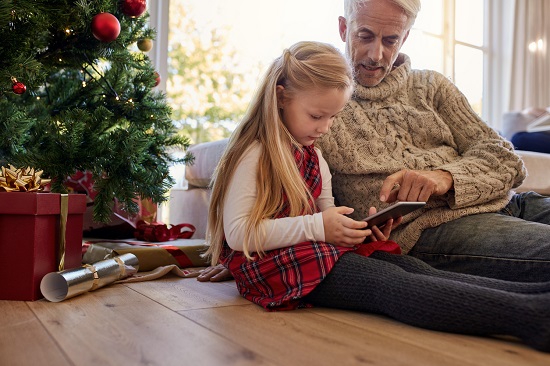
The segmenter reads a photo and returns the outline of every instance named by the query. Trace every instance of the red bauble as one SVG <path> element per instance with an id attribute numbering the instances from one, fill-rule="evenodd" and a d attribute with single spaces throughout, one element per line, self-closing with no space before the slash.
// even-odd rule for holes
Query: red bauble
<path id="1" fill-rule="evenodd" d="M 19 94 L 20 95 L 26 92 L 26 87 L 23 83 L 19 82 L 14 82 L 12 86 L 12 90 L 15 94 Z"/>
<path id="2" fill-rule="evenodd" d="M 131 17 L 138 17 L 144 13 L 146 9 L 146 0 L 123 0 L 121 4 L 121 9 L 124 14 Z"/>
<path id="3" fill-rule="evenodd" d="M 155 87 L 159 85 L 161 81 L 161 77 L 159 73 L 155 71 L 154 76 L 155 74 Z"/>
<path id="4" fill-rule="evenodd" d="M 92 20 L 91 27 L 94 37 L 102 42 L 111 42 L 115 40 L 119 35 L 121 30 L 120 24 L 117 18 L 113 15 L 105 12 L 106 13 L 100 13 L 94 16 Z"/>

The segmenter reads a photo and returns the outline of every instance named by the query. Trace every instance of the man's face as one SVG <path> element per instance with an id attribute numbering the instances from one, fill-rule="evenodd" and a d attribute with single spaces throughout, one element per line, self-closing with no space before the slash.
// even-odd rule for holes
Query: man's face
<path id="1" fill-rule="evenodd" d="M 368 87 L 377 85 L 389 74 L 402 46 L 408 35 L 408 18 L 401 8 L 386 0 L 369 0 L 361 5 L 354 18 L 348 20 L 342 17 L 339 18 L 339 29 L 342 40 L 346 42 L 346 51 L 354 67 L 356 81 L 361 85 Z"/>

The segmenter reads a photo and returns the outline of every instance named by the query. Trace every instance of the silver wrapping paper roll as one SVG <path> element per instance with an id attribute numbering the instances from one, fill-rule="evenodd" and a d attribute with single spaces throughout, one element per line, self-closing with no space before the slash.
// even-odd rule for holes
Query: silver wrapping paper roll
<path id="1" fill-rule="evenodd" d="M 47 300 L 54 302 L 59 302 L 86 292 L 91 291 L 124 278 L 136 272 L 139 268 L 138 258 L 133 254 L 128 253 L 109 259 L 104 260 L 78 268 L 56 272 L 46 274 L 41 281 L 40 288 L 43 295 Z M 129 274 L 128 267 L 135 270 Z"/>

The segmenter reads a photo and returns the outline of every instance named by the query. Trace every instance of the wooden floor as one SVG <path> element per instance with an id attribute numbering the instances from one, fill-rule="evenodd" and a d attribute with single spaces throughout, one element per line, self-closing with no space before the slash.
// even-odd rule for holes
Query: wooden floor
<path id="1" fill-rule="evenodd" d="M 201 283 L 192 278 L 181 278 L 169 275 L 160 280 L 112 285 L 55 304 L 44 300 L 32 302 L 0 301 L 0 366 L 29 365 L 132 365 L 332 365 L 408 365 L 455 365 L 459 366 L 476 365 L 514 366 L 529 365 L 550 365 L 550 354 L 538 352 L 513 341 L 441 333 L 410 327 L 383 317 L 326 309 L 305 309 L 288 312 L 267 312 L 239 297 L 233 281 L 218 283 Z"/>

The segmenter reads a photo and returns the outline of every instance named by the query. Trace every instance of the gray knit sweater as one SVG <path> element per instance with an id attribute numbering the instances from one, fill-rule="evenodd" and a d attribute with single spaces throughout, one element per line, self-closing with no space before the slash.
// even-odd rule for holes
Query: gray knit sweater
<path id="1" fill-rule="evenodd" d="M 423 230 L 471 214 L 499 211 L 507 204 L 513 193 L 511 189 L 520 185 L 526 174 L 523 162 L 514 152 L 511 144 L 503 139 L 472 110 L 467 100 L 452 82 L 437 72 L 426 70 L 411 70 L 410 59 L 404 54 L 400 54 L 394 70 L 376 87 L 365 87 L 358 85 L 352 99 L 336 119 L 330 131 L 316 145 L 321 148 L 333 175 L 332 186 L 337 204 L 353 207 L 355 220 L 366 217 L 369 206 L 381 209 L 387 206 L 378 200 L 382 183 L 387 176 L 402 169 L 425 170 L 445 170 L 453 175 L 454 189 L 443 196 L 431 197 L 426 208 L 406 216 L 403 224 L 392 233 L 391 239 L 399 243 L 405 254 L 411 249 L 419 238 Z"/>

